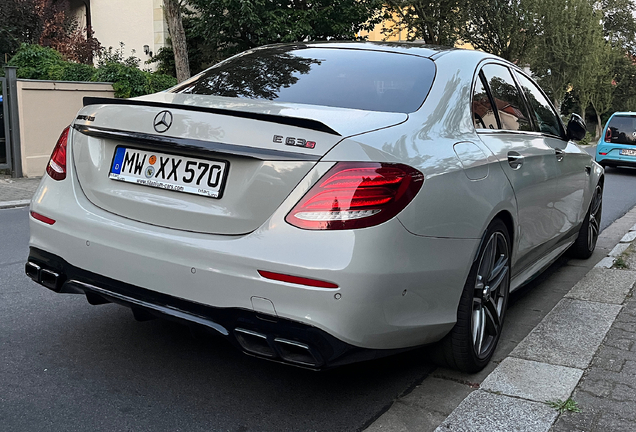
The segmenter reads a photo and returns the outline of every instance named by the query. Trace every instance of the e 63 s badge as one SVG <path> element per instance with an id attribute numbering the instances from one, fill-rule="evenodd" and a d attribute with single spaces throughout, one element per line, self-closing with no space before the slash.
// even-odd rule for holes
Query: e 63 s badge
<path id="1" fill-rule="evenodd" d="M 300 147 L 313 149 L 316 145 L 316 141 L 309 141 L 302 138 L 289 137 L 285 137 L 278 135 L 274 135 L 273 142 L 278 143 L 284 143 L 285 145 L 296 146 Z"/>

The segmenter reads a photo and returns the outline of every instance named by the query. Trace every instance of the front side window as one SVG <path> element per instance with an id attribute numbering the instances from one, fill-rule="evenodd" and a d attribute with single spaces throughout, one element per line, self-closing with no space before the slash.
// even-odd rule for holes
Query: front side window
<path id="1" fill-rule="evenodd" d="M 610 121 L 606 131 L 604 141 L 610 143 L 632 145 L 636 145 L 636 116 L 614 115 Z"/>
<path id="2" fill-rule="evenodd" d="M 517 77 L 528 102 L 533 116 L 539 132 L 545 133 L 561 137 L 563 136 L 561 123 L 557 115 L 544 95 L 538 87 L 529 79 L 520 73 L 516 73 Z"/>
<path id="3" fill-rule="evenodd" d="M 285 46 L 248 51 L 220 63 L 172 89 L 171 92 L 264 100 L 388 112 L 411 113 L 419 109 L 426 97 L 435 77 L 435 65 L 432 60 L 418 56 L 369 50 Z"/>
<path id="4" fill-rule="evenodd" d="M 529 115 L 524 101 L 508 69 L 504 66 L 492 64 L 486 64 L 482 70 L 489 87 L 496 106 L 502 129 L 513 131 L 531 131 L 533 130 Z"/>

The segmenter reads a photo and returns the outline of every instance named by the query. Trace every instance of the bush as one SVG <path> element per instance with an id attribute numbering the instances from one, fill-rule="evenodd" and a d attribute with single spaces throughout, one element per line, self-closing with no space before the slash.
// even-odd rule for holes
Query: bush
<path id="1" fill-rule="evenodd" d="M 99 55 L 97 68 L 90 65 L 65 61 L 61 54 L 53 49 L 39 46 L 23 44 L 14 57 L 10 60 L 9 65 L 18 67 L 17 78 L 30 79 L 71 81 L 93 81 L 113 83 L 116 98 L 127 98 L 139 96 L 164 90 L 177 84 L 176 78 L 163 74 L 139 70 L 140 60 L 133 55 L 125 57 L 123 53 L 123 44 L 117 49 L 102 50 Z"/>
<path id="2" fill-rule="evenodd" d="M 146 72 L 148 81 L 149 87 L 148 89 L 149 93 L 153 93 L 165 90 L 178 84 L 178 82 L 176 78 L 172 76 L 164 74 L 158 73 L 154 73 Z"/>
<path id="3" fill-rule="evenodd" d="M 112 82 L 115 93 L 115 97 L 122 98 L 129 98 L 143 95 L 148 93 L 147 79 L 143 71 L 134 66 L 128 66 L 120 63 L 112 62 L 101 64 L 94 77 L 94 81 L 105 82 Z"/>
<path id="4" fill-rule="evenodd" d="M 594 141 L 594 134 L 593 136 L 590 132 L 586 132 L 586 133 L 585 137 L 581 140 L 580 140 L 578 144 L 581 145 L 588 145 Z"/>
<path id="5" fill-rule="evenodd" d="M 63 74 L 66 61 L 63 58 L 61 54 L 54 49 L 37 45 L 22 44 L 17 52 L 8 63 L 9 66 L 18 66 L 17 75 L 18 78 L 27 79 L 50 80 L 60 79 Z"/>
<path id="6" fill-rule="evenodd" d="M 65 81 L 92 81 L 95 75 L 97 70 L 93 66 L 84 64 L 78 63 L 67 62 L 64 68 L 63 73 L 60 80 Z"/>

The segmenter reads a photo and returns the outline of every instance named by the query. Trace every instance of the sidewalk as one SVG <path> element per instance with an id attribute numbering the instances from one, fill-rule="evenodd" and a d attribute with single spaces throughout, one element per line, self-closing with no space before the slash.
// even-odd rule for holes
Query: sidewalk
<path id="1" fill-rule="evenodd" d="M 556 432 L 591 431 L 595 432 L 636 431 L 636 300 L 632 296 L 636 275 L 636 245 L 632 246 L 636 236 L 636 207 L 605 230 L 600 236 L 595 255 L 588 261 L 570 260 L 564 268 L 582 266 L 586 272 L 544 318 L 501 360 L 495 355 L 494 364 L 480 374 L 470 375 L 439 369 L 412 392 L 399 398 L 387 412 L 368 428 L 366 432 L 391 431 L 467 431 L 502 432 L 519 431 Z M 550 276 L 543 284 L 557 285 Z"/>
<path id="2" fill-rule="evenodd" d="M 28 205 L 36 189 L 40 182 L 40 178 L 12 178 L 0 175 L 0 209 L 5 208 L 19 207 Z"/>

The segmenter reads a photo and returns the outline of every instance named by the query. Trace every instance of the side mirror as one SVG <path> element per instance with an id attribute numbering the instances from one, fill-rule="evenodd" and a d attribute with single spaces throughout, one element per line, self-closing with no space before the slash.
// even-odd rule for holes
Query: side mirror
<path id="1" fill-rule="evenodd" d="M 586 124 L 583 118 L 577 114 L 573 113 L 568 123 L 566 132 L 567 136 L 567 139 L 572 140 L 578 141 L 584 138 L 587 132 L 586 128 Z"/>

